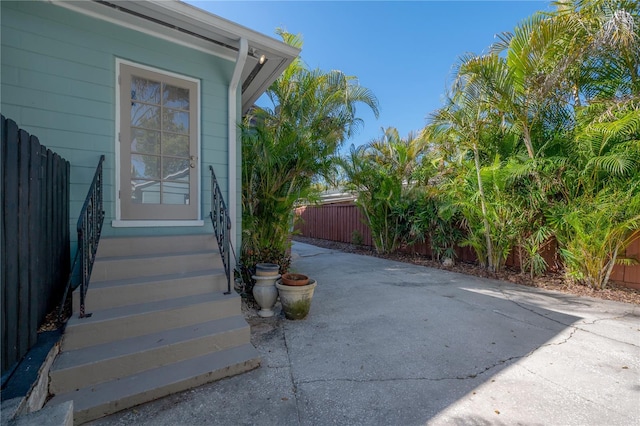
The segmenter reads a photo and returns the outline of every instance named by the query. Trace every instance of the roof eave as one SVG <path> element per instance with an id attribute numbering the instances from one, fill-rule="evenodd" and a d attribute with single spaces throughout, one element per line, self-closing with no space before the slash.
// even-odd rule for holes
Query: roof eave
<path id="1" fill-rule="evenodd" d="M 242 94 L 242 113 L 246 112 L 253 104 L 281 74 L 285 69 L 300 53 L 300 49 L 288 45 L 278 40 L 178 0 L 124 0 L 110 1 L 96 0 L 90 1 L 48 0 L 52 3 L 101 19 L 123 26 L 143 30 L 156 36 L 205 51 L 228 60 L 235 61 L 239 47 L 240 39 L 244 38 L 248 41 L 250 54 L 242 73 L 243 83 L 263 54 L 267 61 Z"/>

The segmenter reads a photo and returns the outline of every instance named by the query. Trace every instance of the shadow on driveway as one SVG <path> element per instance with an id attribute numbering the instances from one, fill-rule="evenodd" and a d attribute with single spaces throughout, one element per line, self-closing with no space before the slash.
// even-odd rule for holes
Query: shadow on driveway
<path id="1" fill-rule="evenodd" d="M 637 306 L 577 297 L 376 258 L 337 252 L 295 242 L 293 270 L 310 275 L 318 281 L 310 315 L 305 321 L 251 318 L 253 341 L 264 357 L 261 369 L 157 401 L 102 420 L 94 424 L 168 424 L 347 425 L 494 425 L 533 424 L 556 425 L 637 425 L 640 418 L 640 325 Z"/>

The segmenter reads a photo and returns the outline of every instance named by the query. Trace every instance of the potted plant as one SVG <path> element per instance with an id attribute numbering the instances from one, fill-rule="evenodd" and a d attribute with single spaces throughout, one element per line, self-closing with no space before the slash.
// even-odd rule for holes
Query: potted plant
<path id="1" fill-rule="evenodd" d="M 306 318 L 309 312 L 314 291 L 317 284 L 315 280 L 311 279 L 301 274 L 284 274 L 281 278 L 276 281 L 276 285 L 279 295 L 283 310 L 287 319 L 293 320 L 297 320 Z M 300 284 L 307 280 L 306 284 Z M 286 282 L 292 283 L 289 286 Z"/>
<path id="2" fill-rule="evenodd" d="M 305 275 L 301 274 L 293 273 L 284 273 L 281 278 L 283 284 L 290 286 L 301 286 L 309 284 L 309 277 Z"/>
<path id="3" fill-rule="evenodd" d="M 259 316 L 264 318 L 274 316 L 272 309 L 275 304 L 278 295 L 278 291 L 275 287 L 275 281 L 280 278 L 279 269 L 279 265 L 270 263 L 258 263 L 256 266 L 256 275 L 251 276 L 255 283 L 252 292 L 255 300 L 261 308 L 258 312 Z"/>

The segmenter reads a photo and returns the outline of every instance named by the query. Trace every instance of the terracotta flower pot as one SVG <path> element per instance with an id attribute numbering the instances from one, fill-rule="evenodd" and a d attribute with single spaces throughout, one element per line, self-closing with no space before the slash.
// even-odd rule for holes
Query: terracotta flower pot
<path id="1" fill-rule="evenodd" d="M 281 280 L 282 280 L 282 284 L 292 286 L 301 286 L 309 284 L 309 277 L 305 275 L 301 274 L 293 273 L 287 273 L 282 275 Z"/>
<path id="2" fill-rule="evenodd" d="M 310 279 L 308 285 L 294 286 L 283 285 L 281 279 L 276 281 L 276 285 L 283 310 L 287 319 L 294 320 L 300 320 L 306 318 L 309 313 L 314 290 L 317 284 L 315 280 Z"/>

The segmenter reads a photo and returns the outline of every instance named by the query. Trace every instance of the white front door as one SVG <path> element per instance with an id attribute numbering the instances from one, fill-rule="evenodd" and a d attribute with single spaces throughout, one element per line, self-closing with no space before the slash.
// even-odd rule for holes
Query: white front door
<path id="1" fill-rule="evenodd" d="M 197 136 L 198 128 L 198 84 L 193 81 L 125 64 L 120 62 L 120 136 L 120 198 L 121 220 L 198 220 L 198 181 L 199 165 Z"/>

